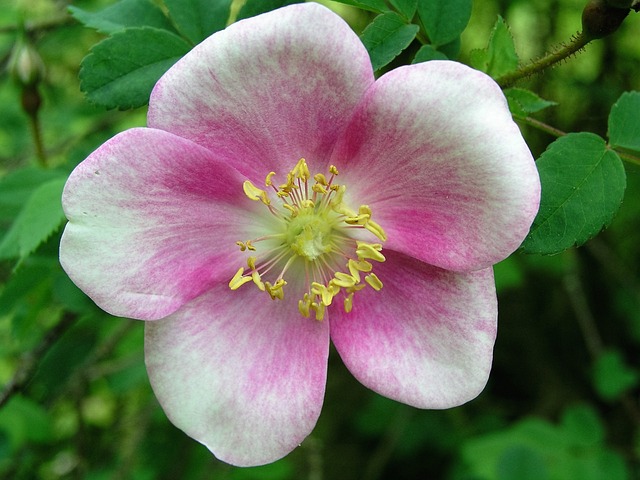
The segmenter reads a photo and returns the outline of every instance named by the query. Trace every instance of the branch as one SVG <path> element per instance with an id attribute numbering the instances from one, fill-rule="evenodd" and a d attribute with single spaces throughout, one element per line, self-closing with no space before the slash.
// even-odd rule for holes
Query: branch
<path id="1" fill-rule="evenodd" d="M 4 387 L 0 395 L 0 408 L 6 404 L 12 396 L 24 389 L 33 376 L 41 360 L 49 350 L 59 339 L 77 320 L 77 315 L 70 313 L 65 313 L 60 321 L 49 331 L 35 348 L 23 355 L 19 366 L 10 381 Z"/>

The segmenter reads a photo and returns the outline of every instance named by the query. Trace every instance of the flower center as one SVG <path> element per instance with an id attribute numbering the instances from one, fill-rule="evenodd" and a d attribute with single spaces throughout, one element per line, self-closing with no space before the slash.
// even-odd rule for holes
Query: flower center
<path id="1" fill-rule="evenodd" d="M 332 165 L 329 169 L 329 178 L 320 172 L 312 177 L 304 159 L 300 159 L 296 165 L 287 175 L 286 183 L 276 187 L 272 180 L 276 172 L 270 172 L 265 178 L 265 186 L 273 190 L 278 202 L 274 204 L 266 191 L 257 187 L 248 180 L 243 183 L 243 191 L 250 200 L 262 202 L 274 219 L 273 229 L 267 234 L 251 240 L 236 242 L 242 252 L 248 252 L 247 269 L 240 267 L 229 283 L 230 290 L 235 290 L 252 281 L 261 291 L 266 291 L 273 300 L 284 298 L 285 277 L 292 281 L 303 283 L 305 292 L 298 303 L 299 312 L 307 318 L 313 310 L 316 320 L 324 320 L 327 307 L 331 305 L 336 297 L 342 298 L 345 312 L 352 311 L 354 294 L 368 285 L 378 292 L 383 284 L 373 271 L 373 262 L 384 262 L 381 243 L 371 243 L 354 239 L 351 235 L 355 229 L 364 229 L 381 241 L 386 241 L 386 235 L 382 227 L 371 219 L 372 212 L 368 205 L 361 205 L 357 212 L 344 205 L 346 186 L 333 183 L 339 171 Z"/>

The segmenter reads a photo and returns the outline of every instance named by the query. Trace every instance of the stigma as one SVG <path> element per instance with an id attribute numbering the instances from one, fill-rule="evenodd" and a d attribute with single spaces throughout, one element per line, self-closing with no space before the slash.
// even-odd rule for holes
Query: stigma
<path id="1" fill-rule="evenodd" d="M 320 322 L 327 316 L 328 308 L 340 300 L 346 313 L 352 310 L 355 293 L 368 287 L 378 292 L 382 287 L 382 282 L 373 271 L 374 265 L 385 261 L 381 242 L 386 241 L 386 234 L 381 226 L 372 219 L 372 209 L 367 205 L 360 205 L 357 211 L 350 208 L 344 201 L 346 186 L 337 183 L 338 169 L 332 164 L 326 174 L 319 173 L 312 175 L 303 157 L 286 176 L 286 181 L 278 186 L 274 182 L 275 172 L 269 172 L 264 181 L 265 189 L 259 188 L 247 179 L 243 184 L 243 192 L 250 200 L 262 203 L 271 216 L 269 231 L 257 238 L 236 241 L 238 248 L 247 254 L 246 265 L 239 268 L 229 282 L 229 289 L 235 290 L 250 282 L 273 300 L 283 299 L 286 286 L 291 282 L 301 283 L 303 294 L 298 303 L 298 310 L 305 317 L 313 316 Z M 353 237 L 356 229 L 366 230 L 373 240 L 368 242 Z"/>

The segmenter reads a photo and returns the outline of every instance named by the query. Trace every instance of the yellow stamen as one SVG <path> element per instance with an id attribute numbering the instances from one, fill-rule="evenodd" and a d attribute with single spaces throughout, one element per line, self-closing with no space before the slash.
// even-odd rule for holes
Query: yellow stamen
<path id="1" fill-rule="evenodd" d="M 243 276 L 244 270 L 242 267 L 240 267 L 229 283 L 229 288 L 232 290 L 236 290 L 243 285 L 251 281 L 251 277 Z"/>
<path id="2" fill-rule="evenodd" d="M 265 191 L 256 187 L 251 181 L 247 180 L 243 183 L 243 189 L 246 196 L 252 200 L 257 201 L 262 201 L 265 205 L 269 205 L 270 201 Z"/>
<path id="3" fill-rule="evenodd" d="M 344 311 L 349 314 L 352 310 L 353 306 L 353 302 L 354 292 L 351 292 L 345 297 L 344 302 Z"/>
<path id="4" fill-rule="evenodd" d="M 367 220 L 369 221 L 365 225 L 364 223 L 364 228 L 365 228 L 372 233 L 382 241 L 386 241 L 387 240 L 387 236 L 385 232 L 381 226 L 377 223 L 371 220 Z"/>
<path id="5" fill-rule="evenodd" d="M 382 290 L 380 289 L 384 286 L 380 280 L 376 275 L 375 273 L 371 273 L 365 277 L 365 281 L 373 288 L 377 291 Z"/>
<path id="6" fill-rule="evenodd" d="M 371 259 L 380 262 L 385 262 L 385 257 L 379 252 L 383 249 L 381 244 L 372 244 L 365 242 L 357 241 L 357 247 L 356 252 L 360 260 L 367 259 Z"/>
<path id="7" fill-rule="evenodd" d="M 265 179 L 265 186 L 272 186 L 272 177 L 277 173 L 273 171 L 272 171 L 268 173 Z"/>

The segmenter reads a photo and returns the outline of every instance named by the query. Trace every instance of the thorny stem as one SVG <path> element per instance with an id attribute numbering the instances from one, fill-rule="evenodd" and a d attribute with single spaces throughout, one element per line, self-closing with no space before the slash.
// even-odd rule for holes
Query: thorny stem
<path id="1" fill-rule="evenodd" d="M 502 88 L 508 87 L 520 80 L 540 72 L 574 55 L 586 46 L 593 38 L 586 35 L 581 31 L 572 38 L 570 42 L 551 52 L 541 58 L 521 67 L 517 70 L 499 77 L 496 81 Z"/>

